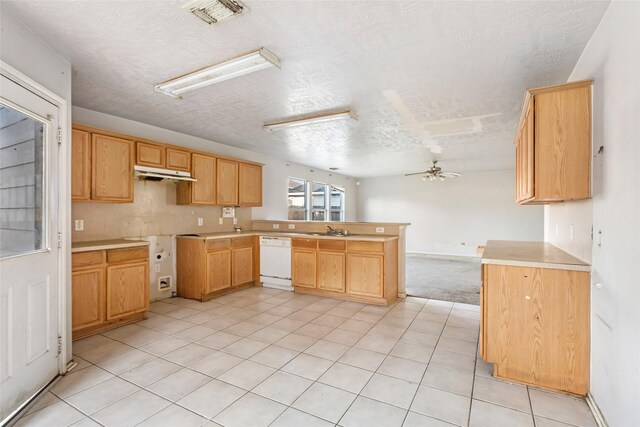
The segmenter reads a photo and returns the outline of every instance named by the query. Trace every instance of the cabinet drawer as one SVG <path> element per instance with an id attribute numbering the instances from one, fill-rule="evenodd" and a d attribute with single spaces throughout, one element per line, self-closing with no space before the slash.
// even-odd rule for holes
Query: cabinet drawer
<path id="1" fill-rule="evenodd" d="M 147 246 L 142 247 L 119 249 L 113 249 L 107 251 L 107 261 L 109 264 L 116 263 L 121 263 L 137 261 L 142 260 L 148 260 L 149 255 L 149 251 Z"/>
<path id="2" fill-rule="evenodd" d="M 211 251 L 229 249 L 231 246 L 231 239 L 215 239 L 213 240 L 207 240 L 206 243 L 206 247 L 207 251 Z"/>
<path id="3" fill-rule="evenodd" d="M 232 239 L 232 247 L 235 249 L 241 248 L 252 247 L 253 245 L 253 237 L 243 237 L 241 238 L 236 238 Z"/>
<path id="4" fill-rule="evenodd" d="M 384 242 L 379 242 L 357 241 L 349 241 L 347 246 L 349 251 L 360 252 L 384 252 Z"/>
<path id="5" fill-rule="evenodd" d="M 73 270 L 87 267 L 96 265 L 100 265 L 105 263 L 105 251 L 92 251 L 88 252 L 72 253 L 72 268 Z"/>
<path id="6" fill-rule="evenodd" d="M 292 239 L 292 247 L 296 248 L 317 249 L 317 244 L 318 240 L 316 239 L 296 238 Z"/>
<path id="7" fill-rule="evenodd" d="M 346 248 L 346 240 L 328 240 L 318 239 L 318 245 L 319 249 L 323 250 L 340 251 L 344 251 Z"/>

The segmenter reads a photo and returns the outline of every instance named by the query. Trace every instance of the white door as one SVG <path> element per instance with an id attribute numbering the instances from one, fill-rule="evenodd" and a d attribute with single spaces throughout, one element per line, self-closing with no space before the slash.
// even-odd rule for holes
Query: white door
<path id="1" fill-rule="evenodd" d="M 3 76 L 0 76 L 0 319 L 0 422 L 54 378 L 59 373 L 58 354 L 59 319 L 58 230 L 58 146 L 57 142 L 58 122 L 58 108 L 45 100 Z"/>

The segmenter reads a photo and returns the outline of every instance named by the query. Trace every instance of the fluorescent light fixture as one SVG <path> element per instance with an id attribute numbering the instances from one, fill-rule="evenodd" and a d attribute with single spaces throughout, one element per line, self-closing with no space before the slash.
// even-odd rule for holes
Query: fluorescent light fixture
<path id="1" fill-rule="evenodd" d="M 277 57 L 266 49 L 262 48 L 260 49 L 222 63 L 204 68 L 161 83 L 155 86 L 155 90 L 161 93 L 178 98 L 184 93 L 210 85 L 257 71 L 265 68 L 276 67 L 280 68 L 280 63 Z"/>
<path id="2" fill-rule="evenodd" d="M 357 120 L 350 110 L 341 112 L 324 114 L 315 116 L 281 121 L 264 124 L 263 129 L 270 131 L 275 131 L 288 128 L 315 124 L 343 120 Z"/>

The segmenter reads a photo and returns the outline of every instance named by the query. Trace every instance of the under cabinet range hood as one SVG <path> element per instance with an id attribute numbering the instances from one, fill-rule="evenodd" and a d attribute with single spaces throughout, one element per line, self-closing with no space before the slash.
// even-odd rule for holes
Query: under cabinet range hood
<path id="1" fill-rule="evenodd" d="M 196 182 L 197 180 L 191 177 L 189 172 L 158 168 L 135 165 L 134 170 L 136 176 L 140 179 L 145 180 L 160 181 L 165 179 L 179 181 L 185 181 Z"/>

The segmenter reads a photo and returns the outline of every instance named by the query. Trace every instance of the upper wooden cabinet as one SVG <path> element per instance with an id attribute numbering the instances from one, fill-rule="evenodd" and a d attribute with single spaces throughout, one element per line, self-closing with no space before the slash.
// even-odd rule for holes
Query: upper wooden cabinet
<path id="1" fill-rule="evenodd" d="M 524 105 L 516 136 L 516 201 L 521 204 L 541 204 L 591 198 L 591 87 L 592 81 L 588 80 L 530 90 L 526 93 Z"/>
<path id="2" fill-rule="evenodd" d="M 91 199 L 99 201 L 120 202 L 133 202 L 133 186 L 134 146 L 133 141 L 94 133 L 92 137 L 92 178 Z"/>
<path id="3" fill-rule="evenodd" d="M 136 164 L 146 166 L 160 168 L 165 168 L 165 160 L 166 150 L 164 145 L 138 141 L 136 144 Z"/>
<path id="4" fill-rule="evenodd" d="M 216 158 L 202 154 L 192 153 L 191 163 L 192 171 L 192 177 L 196 179 L 196 182 L 179 182 L 177 188 L 177 204 L 182 205 L 188 204 L 203 205 L 214 205 L 217 203 L 216 194 Z"/>
<path id="5" fill-rule="evenodd" d="M 230 206 L 234 206 L 238 205 L 238 163 L 239 162 L 225 159 L 217 159 L 217 165 L 216 198 L 218 205 Z"/>
<path id="6" fill-rule="evenodd" d="M 238 182 L 239 188 L 239 206 L 262 206 L 262 166 L 260 165 L 239 162 Z"/>
<path id="7" fill-rule="evenodd" d="M 80 130 L 72 129 L 72 177 L 71 192 L 73 201 L 83 201 L 90 200 L 91 196 L 91 140 L 89 132 Z"/>
<path id="8" fill-rule="evenodd" d="M 170 147 L 166 147 L 166 168 L 173 170 L 190 172 L 191 168 L 191 154 L 189 151 L 177 149 Z"/>

